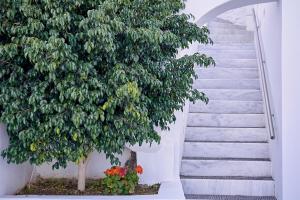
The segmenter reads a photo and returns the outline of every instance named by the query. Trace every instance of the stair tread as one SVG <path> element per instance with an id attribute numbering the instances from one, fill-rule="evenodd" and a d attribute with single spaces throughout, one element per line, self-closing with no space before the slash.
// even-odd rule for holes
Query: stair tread
<path id="1" fill-rule="evenodd" d="M 207 104 L 201 101 L 197 101 L 194 103 L 190 103 L 189 108 L 189 113 L 200 113 L 221 114 L 263 114 L 264 110 L 263 101 L 240 101 L 220 100 L 212 100 Z"/>
<path id="2" fill-rule="evenodd" d="M 269 142 L 267 141 L 216 141 L 200 140 L 186 140 L 183 142 L 194 143 L 240 143 L 238 144 L 242 143 L 249 144 L 249 143 L 252 144 L 250 143 L 261 144 L 266 144 Z"/>
<path id="3" fill-rule="evenodd" d="M 266 128 L 230 128 L 210 127 L 186 127 L 185 141 L 186 140 L 211 141 L 247 141 L 245 142 L 252 141 L 268 141 L 268 137 L 267 130 Z"/>
<path id="4" fill-rule="evenodd" d="M 196 80 L 193 85 L 194 88 L 209 89 L 260 89 L 260 83 L 259 79 L 210 79 L 202 78 Z"/>
<path id="5" fill-rule="evenodd" d="M 190 194 L 186 194 L 185 196 L 187 200 L 191 199 L 195 200 L 199 199 L 197 200 L 276 200 L 276 198 L 271 196 L 247 196 L 229 195 L 200 195 Z"/>
<path id="6" fill-rule="evenodd" d="M 252 128 L 257 129 L 264 129 L 267 127 L 259 127 L 261 126 L 253 127 L 247 127 L 249 126 L 241 127 L 237 127 L 221 126 L 199 126 L 201 125 L 194 126 L 188 125 L 185 127 L 190 128 L 200 128 L 204 127 L 213 128 L 228 128 L 237 129 L 235 128 L 244 129 L 248 129 Z M 207 113 L 202 113 L 205 114 L 209 114 Z"/>
<path id="7" fill-rule="evenodd" d="M 231 89 L 233 88 L 227 89 L 220 89 L 214 88 L 214 89 L 212 88 L 208 89 L 204 88 L 202 89 L 198 89 L 204 92 L 205 93 L 210 92 L 208 91 L 223 92 L 260 92 L 261 94 L 261 90 L 259 89 Z M 262 99 L 256 100 L 249 99 L 247 100 L 230 99 L 229 99 L 228 101 L 262 101 Z M 227 101 L 227 99 L 212 99 L 215 100 L 222 100 Z"/>
<path id="8" fill-rule="evenodd" d="M 262 177 L 252 176 L 192 176 L 180 175 L 181 179 L 206 179 L 223 180 L 259 180 L 270 181 L 274 181 L 273 177 L 269 176 L 268 177 L 260 176 Z"/>
<path id="9" fill-rule="evenodd" d="M 203 92 L 207 95 L 210 100 L 230 100 L 247 101 L 251 100 L 252 101 L 261 101 L 262 99 L 262 95 L 261 90 L 257 89 L 199 89 L 199 91 Z"/>
<path id="10" fill-rule="evenodd" d="M 258 71 L 258 69 L 255 69 L 251 67 L 247 68 L 244 68 L 238 69 L 234 67 L 230 68 L 222 69 L 214 67 L 206 67 L 208 68 L 202 67 L 198 67 L 195 69 L 200 70 L 198 69 L 207 70 L 216 70 L 220 71 L 223 70 L 229 71 L 227 70 L 242 71 L 247 71 L 245 70 L 254 71 Z M 247 79 L 247 78 L 235 78 L 238 79 Z M 226 79 L 226 78 L 220 78 L 222 79 Z M 243 59 L 239 59 L 237 60 L 241 60 Z M 227 79 L 231 79 L 232 78 L 228 78 Z M 248 80 L 249 79 L 251 78 L 248 78 Z M 254 78 L 257 79 L 259 78 Z M 249 60 L 248 58 L 247 60 Z"/>
<path id="11" fill-rule="evenodd" d="M 187 126 L 191 127 L 200 126 L 219 127 L 262 127 L 262 128 L 266 126 L 264 114 L 222 114 L 202 113 L 189 113 L 188 116 L 187 122 Z"/>
<path id="12" fill-rule="evenodd" d="M 229 161 L 258 161 L 269 162 L 272 161 L 268 158 L 233 158 L 227 157 L 229 158 L 219 157 L 182 157 L 182 160 L 212 160 Z"/>
<path id="13" fill-rule="evenodd" d="M 212 143 L 202 142 L 204 143 L 196 142 L 186 142 L 185 141 L 184 146 L 183 156 L 186 157 L 218 157 L 229 158 L 227 157 L 236 158 L 261 158 L 266 159 L 270 158 L 269 152 L 268 149 L 268 143 L 217 143 L 219 142 Z"/>
<path id="14" fill-rule="evenodd" d="M 273 196 L 275 192 L 274 189 L 274 180 L 253 180 L 245 179 L 241 180 L 235 179 L 237 180 L 231 179 L 187 179 L 189 178 L 181 180 L 185 194 L 195 194 L 218 195 L 233 195 L 256 196 Z"/>

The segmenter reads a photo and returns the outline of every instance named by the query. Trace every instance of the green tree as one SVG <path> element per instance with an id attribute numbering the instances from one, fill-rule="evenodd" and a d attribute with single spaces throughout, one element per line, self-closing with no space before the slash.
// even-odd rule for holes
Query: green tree
<path id="1" fill-rule="evenodd" d="M 196 75 L 193 69 L 194 65 L 207 66 L 214 63 L 212 58 L 199 54 L 175 58 L 179 48 L 186 48 L 194 41 L 207 44 L 211 42 L 208 36 L 208 30 L 204 27 L 200 28 L 190 22 L 191 15 L 179 13 L 184 7 L 182 0 L 0 0 L 0 104 L 1 122 L 6 124 L 10 140 L 9 146 L 2 153 L 9 163 L 22 163 L 29 160 L 31 164 L 39 165 L 46 162 L 55 162 L 53 168 L 66 167 L 69 161 L 79 163 L 79 190 L 85 190 L 85 167 L 88 156 L 92 151 L 104 152 L 113 164 L 120 164 L 115 155 L 122 153 L 125 143 L 135 144 L 145 142 L 159 142 L 159 137 L 154 129 L 155 125 L 167 130 L 168 124 L 175 121 L 174 111 L 181 109 L 186 99 L 193 101 L 200 99 L 207 102 L 206 95 L 192 88 L 193 79 Z"/>

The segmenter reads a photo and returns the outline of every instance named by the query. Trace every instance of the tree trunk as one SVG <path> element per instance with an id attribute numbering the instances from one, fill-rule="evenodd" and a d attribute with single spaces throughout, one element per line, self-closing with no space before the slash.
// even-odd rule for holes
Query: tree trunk
<path id="1" fill-rule="evenodd" d="M 136 152 L 132 151 L 131 150 L 131 155 L 129 159 L 129 160 L 126 161 L 125 166 L 129 169 L 134 171 L 135 167 L 136 169 L 137 163 L 137 159 Z"/>
<path id="2" fill-rule="evenodd" d="M 78 189 L 80 192 L 84 192 L 85 190 L 86 174 L 86 169 L 88 161 L 88 158 L 81 158 L 78 165 Z"/>

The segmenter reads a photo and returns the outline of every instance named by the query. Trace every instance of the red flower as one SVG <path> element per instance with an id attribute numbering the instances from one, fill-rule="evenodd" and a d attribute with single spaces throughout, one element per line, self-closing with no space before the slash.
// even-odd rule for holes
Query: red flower
<path id="1" fill-rule="evenodd" d="M 127 168 L 123 168 L 118 166 L 115 166 L 111 168 L 106 170 L 104 173 L 108 176 L 116 176 L 125 177 L 127 173 Z"/>
<path id="2" fill-rule="evenodd" d="M 119 176 L 124 177 L 126 176 L 127 172 L 127 168 L 120 168 L 119 172 Z"/>
<path id="3" fill-rule="evenodd" d="M 119 167 L 115 166 L 117 167 L 112 167 L 112 175 L 119 175 L 120 167 Z"/>
<path id="4" fill-rule="evenodd" d="M 104 173 L 108 176 L 112 175 L 112 170 L 111 169 L 107 169 Z"/>
<path id="5" fill-rule="evenodd" d="M 143 169 L 139 164 L 135 169 L 136 173 L 141 174 L 143 173 Z"/>

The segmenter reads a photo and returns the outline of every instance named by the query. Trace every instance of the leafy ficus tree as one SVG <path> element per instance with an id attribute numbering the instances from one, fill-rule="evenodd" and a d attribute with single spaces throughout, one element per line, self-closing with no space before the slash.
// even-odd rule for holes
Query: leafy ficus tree
<path id="1" fill-rule="evenodd" d="M 212 58 L 199 54 L 175 58 L 179 48 L 187 48 L 190 43 L 196 41 L 207 44 L 211 42 L 208 36 L 208 30 L 204 27 L 200 28 L 190 22 L 191 15 L 181 14 L 180 10 L 184 8 L 184 3 L 180 0 L 0 0 L 0 104 L 1 122 L 6 124 L 10 140 L 9 146 L 2 153 L 9 163 L 22 163 L 29 160 L 31 164 L 39 165 L 43 163 L 54 162 L 53 168 L 66 167 L 68 162 L 75 162 L 79 165 L 78 190 L 85 190 L 85 169 L 89 154 L 93 151 L 104 152 L 112 164 L 120 164 L 115 155 L 122 153 L 125 143 L 135 144 L 145 142 L 159 142 L 159 137 L 154 127 L 168 128 L 168 124 L 175 121 L 174 111 L 181 109 L 186 99 L 207 101 L 206 95 L 192 88 L 193 79 L 196 75 L 193 69 L 194 65 L 207 66 L 213 63 Z"/>

